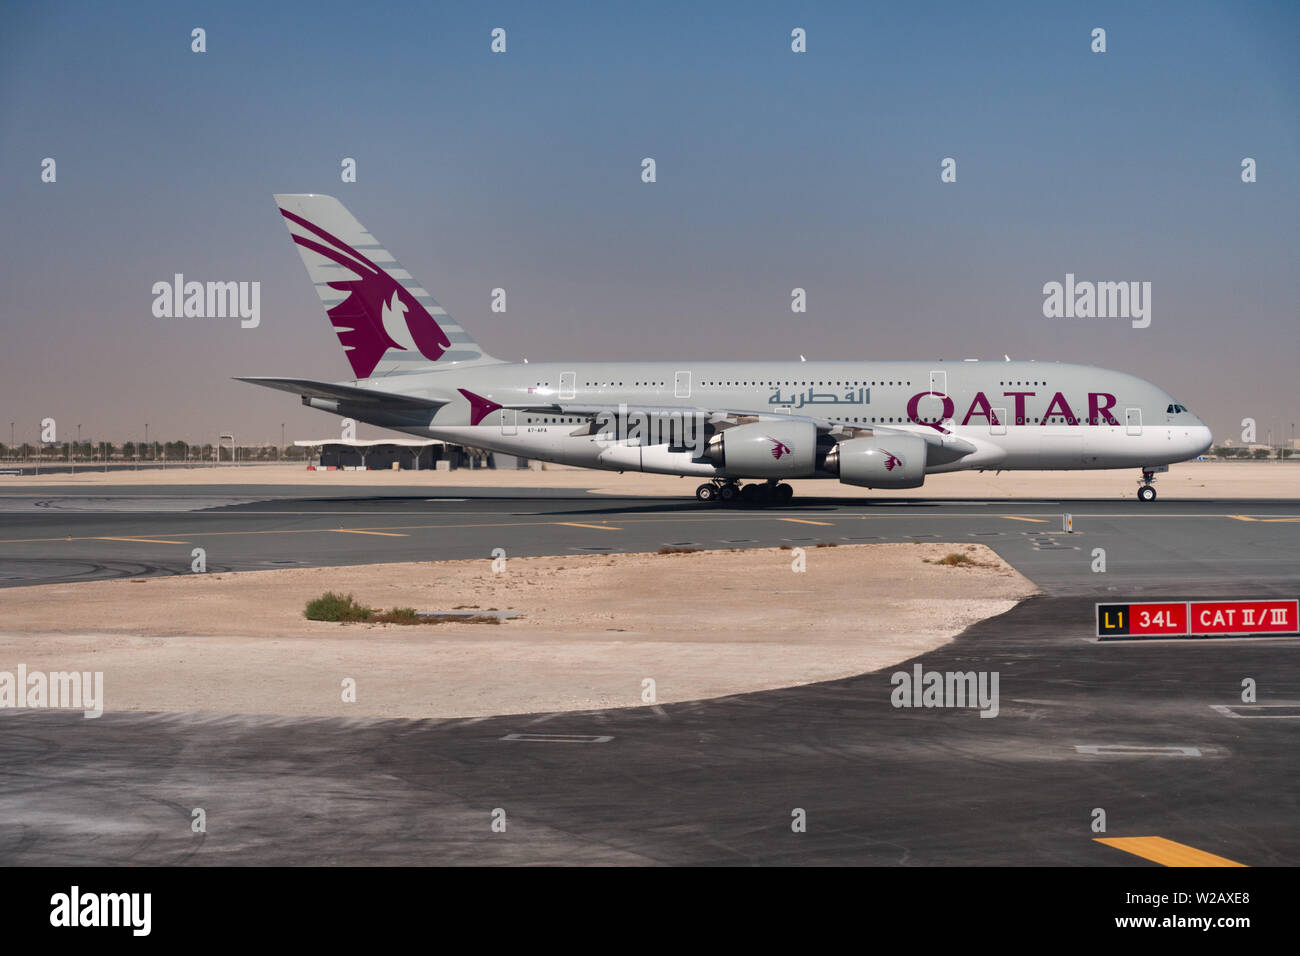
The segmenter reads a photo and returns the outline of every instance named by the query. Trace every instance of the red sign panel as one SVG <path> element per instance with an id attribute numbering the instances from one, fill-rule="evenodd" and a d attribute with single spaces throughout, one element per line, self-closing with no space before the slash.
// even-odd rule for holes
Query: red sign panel
<path id="1" fill-rule="evenodd" d="M 1295 600 L 1260 601 L 1159 602 L 1115 604 L 1097 604 L 1097 637 L 1104 639 L 1254 635 L 1286 635 L 1300 633 L 1300 603 Z"/>
<path id="2" fill-rule="evenodd" d="M 1296 633 L 1298 628 L 1298 601 L 1219 601 L 1215 602 L 1191 602 L 1190 607 L 1190 633 L 1200 635 Z"/>
<path id="3" fill-rule="evenodd" d="M 1177 603 L 1147 603 L 1130 605 L 1128 631 L 1129 635 L 1155 636 L 1168 635 L 1182 635 L 1188 633 L 1187 614 L 1187 606 L 1185 602 Z"/>

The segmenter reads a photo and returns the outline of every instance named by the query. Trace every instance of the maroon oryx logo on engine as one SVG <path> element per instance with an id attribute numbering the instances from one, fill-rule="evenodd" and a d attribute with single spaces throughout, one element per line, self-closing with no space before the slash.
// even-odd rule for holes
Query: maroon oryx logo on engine
<path id="1" fill-rule="evenodd" d="M 773 438 L 765 436 L 765 440 L 772 443 L 771 453 L 775 460 L 779 460 L 786 455 L 793 452 L 785 443 Z"/>
<path id="2" fill-rule="evenodd" d="M 885 463 L 885 467 L 887 471 L 891 471 L 896 467 L 903 467 L 903 461 L 892 453 L 882 448 L 881 450 L 887 457 Z"/>

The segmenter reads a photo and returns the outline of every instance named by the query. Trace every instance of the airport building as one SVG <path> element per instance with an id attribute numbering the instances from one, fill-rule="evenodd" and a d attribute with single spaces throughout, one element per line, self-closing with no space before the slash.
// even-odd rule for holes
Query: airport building
<path id="1" fill-rule="evenodd" d="M 410 438 L 388 438 L 368 440 L 334 438 L 314 440 L 294 440 L 294 446 L 307 449 L 309 457 L 308 467 L 325 470 L 453 470 L 461 468 L 485 468 L 508 469 L 529 467 L 527 460 L 436 440 L 426 440 Z"/>

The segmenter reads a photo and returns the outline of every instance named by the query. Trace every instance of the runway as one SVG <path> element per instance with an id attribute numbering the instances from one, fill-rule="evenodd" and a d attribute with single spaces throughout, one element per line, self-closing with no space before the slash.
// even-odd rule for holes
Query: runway
<path id="1" fill-rule="evenodd" d="M 1295 787 L 1300 685 L 1296 638 L 1099 643 L 1093 639 L 1093 602 L 1127 598 L 1296 597 L 1300 590 L 1300 505 L 1293 501 L 1071 501 L 1075 533 L 1061 530 L 1062 504 L 1051 500 L 934 502 L 803 500 L 779 509 L 720 509 L 685 500 L 612 498 L 562 492 L 524 496 L 470 489 L 324 497 L 301 490 L 213 487 L 172 498 L 151 489 L 95 489 L 0 498 L 0 571 L 6 584 L 189 572 L 192 547 L 206 548 L 209 570 L 489 557 L 496 546 L 513 555 L 656 550 L 664 544 L 710 548 L 913 540 L 978 541 L 993 548 L 1046 591 L 919 660 L 926 670 L 997 673 L 1000 680 L 1000 714 L 987 720 L 972 708 L 895 708 L 890 675 L 917 662 L 845 680 L 719 699 L 625 709 L 453 720 L 314 719 L 198 714 L 109 713 L 95 720 L 49 711 L 0 710 L 0 864 L 796 864 L 1157 866 L 1159 853 L 1105 846 L 1097 838 L 1143 837 L 1251 866 L 1294 865 L 1300 857 L 1300 791 Z M 1257 682 L 1257 702 L 1241 702 L 1245 677 Z M 193 809 L 205 810 L 207 832 L 191 832 Z M 1092 571 L 1097 548 L 1105 550 L 1106 571 Z M 791 830 L 800 810 L 807 832 Z M 1092 829 L 1100 808 L 1106 831 Z"/>
<path id="2" fill-rule="evenodd" d="M 662 547 L 741 548 L 905 541 L 972 541 L 986 544 L 1050 594 L 1165 593 L 1168 589 L 1244 587 L 1261 596 L 1292 596 L 1300 571 L 1300 502 L 1291 499 L 1227 502 L 1198 500 L 968 501 L 801 499 L 780 508 L 718 507 L 686 499 L 613 497 L 543 489 L 528 494 L 471 488 L 397 490 L 383 495 L 351 494 L 324 496 L 310 488 L 198 486 L 179 496 L 174 488 L 53 489 L 40 495 L 0 496 L 0 587 L 191 572 L 193 548 L 204 548 L 208 572 L 491 557 L 497 547 L 511 556 L 655 551 Z M 1061 530 L 1065 510 L 1073 514 L 1073 534 Z M 1104 549 L 1105 571 L 1094 571 L 1097 548 Z"/>

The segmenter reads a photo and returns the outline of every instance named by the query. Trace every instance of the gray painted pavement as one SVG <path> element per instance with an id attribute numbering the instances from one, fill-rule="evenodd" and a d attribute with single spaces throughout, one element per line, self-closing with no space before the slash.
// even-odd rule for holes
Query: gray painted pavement
<path id="1" fill-rule="evenodd" d="M 1297 738 L 1300 711 L 1241 706 L 1241 679 L 1257 681 L 1259 704 L 1300 703 L 1297 638 L 1100 643 L 1093 640 L 1093 601 L 1149 597 L 1296 597 L 1300 590 L 1300 507 L 1289 501 L 1071 502 L 1075 534 L 1060 531 L 1061 505 L 1051 501 L 871 502 L 807 499 L 777 510 L 717 509 L 681 500 L 607 498 L 561 493 L 520 496 L 446 488 L 441 494 L 305 496 L 293 489 L 193 489 L 195 510 L 141 507 L 140 489 L 104 489 L 91 504 L 6 502 L 0 546 L 0 576 L 7 584 L 188 572 L 190 546 L 207 548 L 210 570 L 480 557 L 501 546 L 512 555 L 654 550 L 666 543 L 714 548 L 910 540 L 978 541 L 989 545 L 1047 591 L 922 658 L 925 670 L 996 671 L 1000 676 L 1000 714 L 987 720 L 971 709 L 894 709 L 889 671 L 797 688 L 646 708 L 460 720 L 311 719 L 195 714 L 107 714 L 95 721 L 56 712 L 0 710 L 0 864 L 521 864 L 940 864 L 1153 865 L 1093 840 L 1092 812 L 1106 810 L 1109 836 L 1159 836 L 1251 865 L 1294 865 L 1300 856 Z M 1180 755 L 1098 755 L 1079 747 L 1176 747 Z M 207 811 L 207 834 L 189 830 L 194 807 Z M 807 811 L 807 833 L 791 832 L 793 809 Z M 1107 573 L 1090 571 L 1097 547 L 1107 550 Z M 490 829 L 495 807 L 506 811 L 506 833 Z M 402 537 L 341 534 L 380 528 Z"/>

